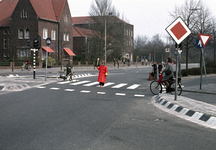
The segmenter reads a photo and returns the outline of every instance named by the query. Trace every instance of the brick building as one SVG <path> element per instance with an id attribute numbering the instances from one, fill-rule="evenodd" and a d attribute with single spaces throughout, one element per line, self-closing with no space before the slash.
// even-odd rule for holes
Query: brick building
<path id="1" fill-rule="evenodd" d="M 0 0 L 0 61 L 3 61 L 3 59 L 10 59 L 14 56 L 15 60 L 20 60 L 29 59 L 31 56 L 31 51 L 27 44 L 27 40 L 34 40 L 36 35 L 41 35 L 41 50 L 40 48 L 37 55 L 39 61 L 43 61 L 46 53 L 47 47 L 45 42 L 48 37 L 50 37 L 52 41 L 51 45 L 49 47 L 48 55 L 56 60 L 56 62 L 65 64 L 74 55 L 72 51 L 73 49 L 73 30 L 70 10 L 67 0 L 4 0 Z"/>
<path id="2" fill-rule="evenodd" d="M 95 16 L 96 17 L 89 16 L 85 16 L 87 17 L 72 17 L 73 29 L 75 33 L 76 31 L 74 30 L 80 31 L 80 33 L 78 32 L 74 38 L 74 43 L 80 43 L 78 44 L 88 45 L 88 39 L 92 38 L 94 35 L 95 34 L 90 34 L 91 31 L 97 31 L 98 23 L 99 17 Z M 119 32 L 123 35 L 120 37 L 124 37 L 123 40 L 124 41 L 120 44 L 121 46 L 119 50 L 120 52 L 121 50 L 122 58 L 126 58 L 131 61 L 133 61 L 134 39 L 134 26 L 122 20 L 115 16 L 110 16 L 111 19 L 116 21 L 113 22 L 115 25 L 120 30 Z M 79 47 L 74 46 L 74 49 L 75 53 L 81 51 L 81 45 L 79 45 Z M 119 39 L 116 39 L 112 38 L 113 42 L 114 41 Z M 87 50 L 85 51 L 88 51 L 88 46 L 86 48 Z M 107 51 L 109 55 L 109 50 L 107 50 Z M 108 35 L 107 35 L 108 37 L 110 36 Z"/>

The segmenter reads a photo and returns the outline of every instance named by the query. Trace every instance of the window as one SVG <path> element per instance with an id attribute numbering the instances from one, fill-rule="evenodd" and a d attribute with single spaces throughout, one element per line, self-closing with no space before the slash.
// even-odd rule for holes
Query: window
<path id="1" fill-rule="evenodd" d="M 3 48 L 6 49 L 8 48 L 8 43 L 7 38 L 4 38 L 3 41 Z"/>
<path id="2" fill-rule="evenodd" d="M 51 38 L 52 40 L 56 40 L 56 32 L 57 31 L 53 30 L 51 32 Z"/>
<path id="3" fill-rule="evenodd" d="M 66 33 L 64 33 L 63 36 L 63 41 L 66 41 Z"/>
<path id="4" fill-rule="evenodd" d="M 21 18 L 27 18 L 27 11 L 26 11 L 23 9 L 20 14 L 21 16 Z"/>
<path id="5" fill-rule="evenodd" d="M 27 48 L 19 48 L 17 51 L 17 56 L 21 58 L 24 57 L 30 57 L 31 55 L 31 51 Z"/>
<path id="6" fill-rule="evenodd" d="M 67 41 L 69 41 L 69 33 L 67 33 L 66 40 Z"/>
<path id="7" fill-rule="evenodd" d="M 49 29 L 45 28 L 43 30 L 43 39 L 47 39 L 48 37 L 48 30 Z"/>
<path id="8" fill-rule="evenodd" d="M 65 15 L 64 20 L 64 22 L 68 22 L 68 17 L 69 16 Z"/>
<path id="9" fill-rule="evenodd" d="M 23 29 L 19 29 L 18 32 L 18 37 L 19 39 L 23 39 L 24 32 Z"/>
<path id="10" fill-rule="evenodd" d="M 29 39 L 30 37 L 29 29 L 27 28 L 25 31 L 25 39 Z"/>

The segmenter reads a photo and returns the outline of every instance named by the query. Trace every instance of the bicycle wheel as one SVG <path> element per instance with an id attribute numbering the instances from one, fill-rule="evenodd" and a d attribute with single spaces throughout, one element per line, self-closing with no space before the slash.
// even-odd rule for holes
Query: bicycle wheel
<path id="1" fill-rule="evenodd" d="M 176 83 L 174 81 L 173 84 L 172 82 L 170 86 L 171 90 L 171 94 L 174 95 L 175 95 L 175 89 L 176 85 L 175 87 Z M 181 95 L 182 91 L 181 83 L 180 85 L 178 82 L 177 91 L 177 95 Z"/>
<path id="2" fill-rule="evenodd" d="M 150 84 L 150 91 L 155 95 L 156 95 L 162 92 L 162 87 L 160 83 L 157 82 L 159 81 L 152 81 Z"/>
<path id="3" fill-rule="evenodd" d="M 58 72 L 56 77 L 57 79 L 57 81 L 63 81 L 64 80 L 61 76 L 62 73 L 60 72 Z"/>

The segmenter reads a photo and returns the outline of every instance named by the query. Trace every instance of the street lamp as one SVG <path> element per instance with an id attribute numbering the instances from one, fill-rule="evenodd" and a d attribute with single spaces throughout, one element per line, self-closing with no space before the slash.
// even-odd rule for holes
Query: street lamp
<path id="1" fill-rule="evenodd" d="M 106 64 L 106 37 L 107 39 L 106 34 L 106 15 L 105 18 L 105 66 Z M 112 16 L 112 12 L 111 14 L 110 12 L 108 16 Z"/>

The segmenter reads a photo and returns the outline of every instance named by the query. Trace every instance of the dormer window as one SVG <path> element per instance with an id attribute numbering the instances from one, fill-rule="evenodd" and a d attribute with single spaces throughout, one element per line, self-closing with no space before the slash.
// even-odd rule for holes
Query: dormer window
<path id="1" fill-rule="evenodd" d="M 24 10 L 24 8 L 21 12 L 21 18 L 27 18 L 27 11 Z"/>

